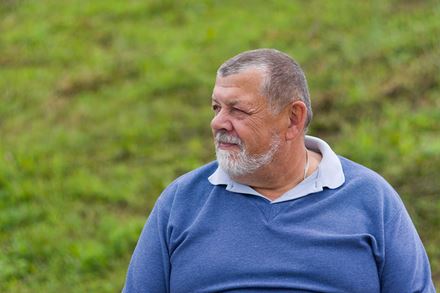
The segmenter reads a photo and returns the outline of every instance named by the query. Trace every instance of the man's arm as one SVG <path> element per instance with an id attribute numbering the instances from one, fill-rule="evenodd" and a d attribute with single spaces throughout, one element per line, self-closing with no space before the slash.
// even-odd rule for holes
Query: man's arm
<path id="1" fill-rule="evenodd" d="M 413 292 L 428 293 L 435 292 L 431 276 L 430 264 L 425 250 L 413 224 L 405 208 L 403 208 L 391 219 L 385 225 L 385 231 L 384 264 L 381 276 L 381 292 L 403 292 Z"/>
<path id="2" fill-rule="evenodd" d="M 166 225 L 167 218 L 162 215 L 161 203 L 159 199 L 150 215 L 146 224 L 143 229 L 131 259 L 126 278 L 125 285 L 123 291 L 124 293 L 139 292 L 169 292 L 169 281 L 170 269 L 168 249 L 166 238 Z"/>

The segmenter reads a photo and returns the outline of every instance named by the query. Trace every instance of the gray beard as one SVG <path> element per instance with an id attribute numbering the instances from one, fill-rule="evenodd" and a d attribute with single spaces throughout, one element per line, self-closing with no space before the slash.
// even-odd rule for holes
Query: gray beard
<path id="1" fill-rule="evenodd" d="M 251 174 L 260 168 L 269 164 L 272 160 L 280 145 L 280 139 L 278 135 L 273 136 L 270 149 L 265 153 L 258 155 L 250 155 L 239 138 L 225 134 L 227 133 L 218 133 L 216 136 L 216 155 L 219 166 L 231 177 L 237 177 Z M 218 142 L 236 143 L 240 148 L 239 152 L 234 152 L 218 149 Z"/>

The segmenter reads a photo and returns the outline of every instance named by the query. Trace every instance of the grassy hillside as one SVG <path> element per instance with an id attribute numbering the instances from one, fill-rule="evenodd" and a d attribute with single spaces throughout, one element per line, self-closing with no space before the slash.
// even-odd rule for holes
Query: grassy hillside
<path id="1" fill-rule="evenodd" d="M 119 292 L 122 286 L 129 259 L 141 229 L 158 195 L 176 176 L 214 159 L 209 126 L 211 116 L 210 99 L 216 68 L 226 59 L 244 50 L 260 47 L 274 47 L 289 53 L 299 61 L 308 76 L 315 116 L 309 133 L 327 139 L 336 151 L 383 174 L 400 193 L 417 227 L 429 254 L 436 283 L 440 286 L 440 102 L 440 4 L 437 0 L 425 1 L 239 1 L 148 1 L 2 0 L 0 7 L 0 292 Z"/>

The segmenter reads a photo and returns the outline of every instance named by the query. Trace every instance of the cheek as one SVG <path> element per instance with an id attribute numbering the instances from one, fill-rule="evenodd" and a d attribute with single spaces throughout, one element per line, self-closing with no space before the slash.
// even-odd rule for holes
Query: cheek
<path id="1" fill-rule="evenodd" d="M 251 133 L 255 136 L 258 137 L 264 137 L 265 133 L 271 130 L 270 122 L 269 124 L 268 121 L 264 121 L 261 119 L 256 119 L 258 118 L 255 119 L 250 119 L 247 121 L 246 122 L 246 126 Z"/>
<path id="2" fill-rule="evenodd" d="M 270 126 L 266 125 L 259 120 L 252 120 L 246 121 L 243 125 L 237 126 L 237 132 L 240 137 L 244 142 L 247 147 L 251 147 L 256 148 L 262 147 L 266 139 L 271 136 L 271 130 Z"/>

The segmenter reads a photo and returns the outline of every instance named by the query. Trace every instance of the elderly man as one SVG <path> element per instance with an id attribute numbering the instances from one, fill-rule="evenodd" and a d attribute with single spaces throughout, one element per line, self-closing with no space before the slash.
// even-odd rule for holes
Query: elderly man
<path id="1" fill-rule="evenodd" d="M 178 178 L 160 196 L 142 232 L 129 267 L 124 292 L 131 292 L 380 292 L 434 292 L 428 259 L 422 243 L 400 198 L 390 185 L 376 173 L 334 153 L 324 140 L 304 135 L 312 118 L 308 88 L 304 74 L 299 65 L 286 54 L 272 49 L 260 49 L 242 53 L 225 62 L 219 69 L 212 97 L 213 118 L 211 125 L 215 141 L 217 160 Z"/>

